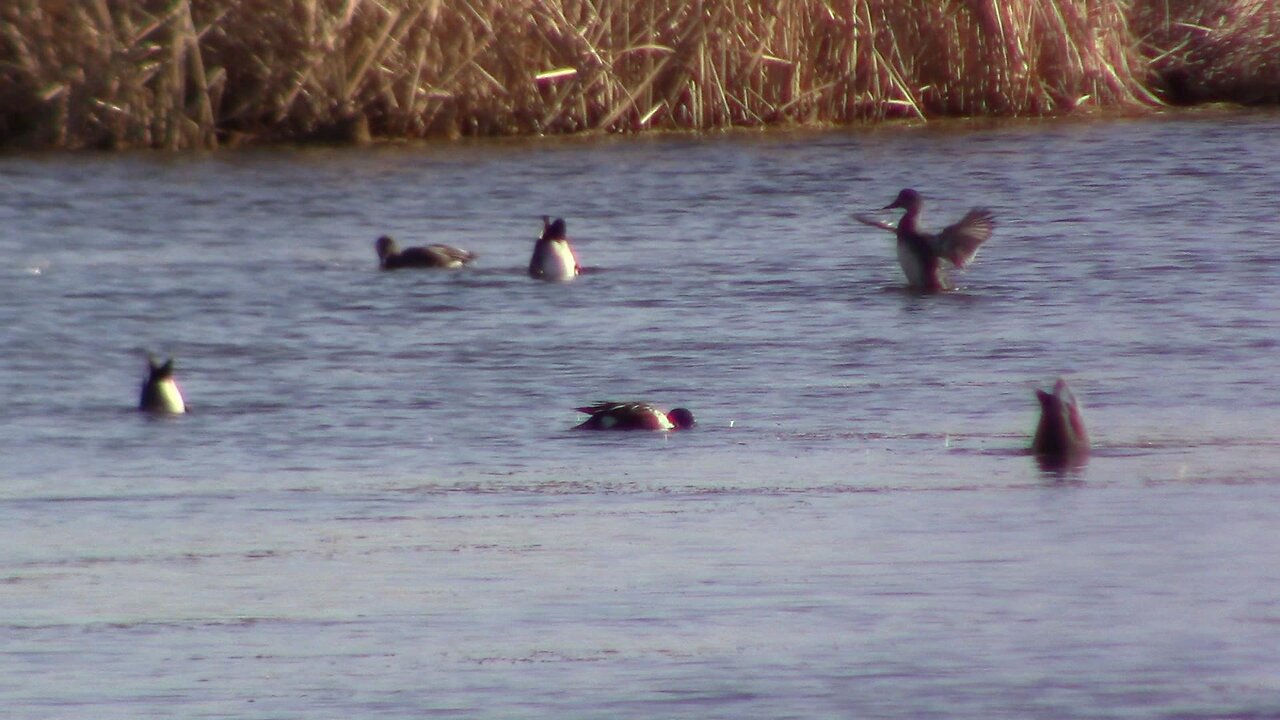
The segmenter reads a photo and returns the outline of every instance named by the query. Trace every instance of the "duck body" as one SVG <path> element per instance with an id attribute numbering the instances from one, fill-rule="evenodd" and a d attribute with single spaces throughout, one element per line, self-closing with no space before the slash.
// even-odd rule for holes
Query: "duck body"
<path id="1" fill-rule="evenodd" d="M 896 226 L 855 216 L 860 222 L 894 232 L 897 239 L 897 253 L 900 265 L 911 289 L 922 293 L 933 293 L 954 289 L 941 262 L 945 259 L 960 269 L 973 259 L 981 245 L 992 235 L 995 226 L 994 217 L 990 211 L 980 208 L 973 208 L 958 222 L 935 234 L 922 231 L 918 225 L 924 201 L 918 192 L 908 188 L 901 191 L 893 202 L 882 209 L 904 209 L 904 215 Z"/>
<path id="2" fill-rule="evenodd" d="M 1031 446 L 1032 451 L 1043 461 L 1050 464 L 1063 464 L 1084 459 L 1089 453 L 1090 443 L 1085 425 L 1081 406 L 1064 379 L 1059 378 L 1055 384 L 1052 393 L 1036 389 L 1036 394 L 1041 407 L 1041 414 Z"/>
<path id="3" fill-rule="evenodd" d="M 910 288 L 923 292 L 938 292 L 953 289 L 938 256 L 926 240 L 918 236 L 902 232 L 900 224 L 897 234 L 896 248 L 898 260 Z"/>
<path id="4" fill-rule="evenodd" d="M 663 431 L 692 428 L 695 423 L 692 412 L 684 408 L 676 408 L 666 413 L 650 404 L 641 402 L 602 402 L 594 405 L 576 408 L 576 410 L 591 416 L 574 429 L 603 430 L 638 430 Z"/>
<path id="5" fill-rule="evenodd" d="M 528 271 L 531 277 L 551 281 L 561 281 L 570 280 L 578 276 L 581 271 L 580 265 L 567 237 L 565 221 L 560 217 L 553 221 L 547 216 L 543 216 L 544 228 L 542 233 L 535 244 Z"/>
<path id="6" fill-rule="evenodd" d="M 182 414 L 186 412 L 185 401 L 173 375 L 174 362 L 172 357 L 162 364 L 157 362 L 154 357 L 148 357 L 149 373 L 141 388 L 139 409 L 148 412 L 170 414 Z"/>
<path id="7" fill-rule="evenodd" d="M 388 236 L 382 236 L 374 243 L 378 254 L 381 268 L 385 270 L 392 270 L 404 268 L 457 268 L 473 261 L 476 256 L 471 252 L 445 244 L 433 244 L 425 246 L 400 249 L 394 239 Z"/>

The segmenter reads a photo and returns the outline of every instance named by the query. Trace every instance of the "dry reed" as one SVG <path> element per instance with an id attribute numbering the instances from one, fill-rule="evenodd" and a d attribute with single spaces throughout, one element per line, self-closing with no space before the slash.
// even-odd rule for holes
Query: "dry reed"
<path id="1" fill-rule="evenodd" d="M 0 11 L 0 141 L 57 147 L 207 147 L 244 140 L 365 140 L 370 136 L 409 137 L 713 128 L 794 123 L 845 123 L 902 117 L 1051 115 L 1083 108 L 1129 109 L 1157 103 L 1147 88 L 1148 62 L 1130 29 L 1127 0 L 689 0 L 146 0 L 8 0 Z M 1215 0 L 1222 6 L 1239 6 L 1262 0 Z M 1173 40 L 1150 33 L 1147 47 Z"/>
<path id="2" fill-rule="evenodd" d="M 1271 0 L 1167 0 L 1142 3 L 1135 9 L 1132 20 L 1135 30 L 1142 35 L 1155 87 L 1171 102 L 1182 104 L 1223 101 L 1247 104 L 1280 104 L 1280 4 Z"/>

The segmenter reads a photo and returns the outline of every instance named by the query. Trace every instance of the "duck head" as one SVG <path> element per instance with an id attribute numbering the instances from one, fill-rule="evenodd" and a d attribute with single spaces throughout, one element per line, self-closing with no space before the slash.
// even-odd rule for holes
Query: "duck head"
<path id="1" fill-rule="evenodd" d="M 689 410 L 685 408 L 675 408 L 667 413 L 667 419 L 674 427 L 674 429 L 687 429 L 692 428 L 695 424 L 693 413 Z"/>
<path id="2" fill-rule="evenodd" d="M 881 209 L 903 209 L 909 212 L 919 209 L 922 202 L 920 194 L 912 189 L 908 188 L 900 191 L 894 201 Z"/>
<path id="3" fill-rule="evenodd" d="M 383 235 L 377 239 L 375 245 L 377 253 L 380 259 L 384 260 L 388 257 L 398 253 L 398 246 L 395 240 L 389 236 Z"/>

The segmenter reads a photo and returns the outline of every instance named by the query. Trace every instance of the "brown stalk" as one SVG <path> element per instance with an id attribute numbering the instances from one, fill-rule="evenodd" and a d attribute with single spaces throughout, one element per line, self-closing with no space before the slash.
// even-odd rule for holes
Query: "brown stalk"
<path id="1" fill-rule="evenodd" d="M 780 0 L 766 5 L 746 0 L 367 0 L 174 0 L 163 2 L 8 0 L 0 9 L 0 143 L 18 141 L 15 128 L 28 129 L 20 139 L 37 145 L 211 147 L 222 137 L 305 138 L 350 114 L 370 118 L 380 132 L 410 135 L 627 130 L 652 127 L 702 129 L 744 124 L 871 121 L 900 115 L 919 119 L 958 114 L 1038 115 L 1070 112 L 1079 105 L 1126 112 L 1158 105 L 1157 96 L 1181 102 L 1234 97 L 1250 102 L 1280 101 L 1280 4 L 1253 0 L 1204 0 L 1175 4 L 1154 0 Z M 536 76 L 567 67 L 573 74 Z"/>

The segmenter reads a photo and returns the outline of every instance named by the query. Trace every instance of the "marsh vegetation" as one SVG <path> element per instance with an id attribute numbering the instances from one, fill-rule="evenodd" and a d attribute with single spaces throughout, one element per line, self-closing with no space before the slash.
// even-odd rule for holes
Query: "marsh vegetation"
<path id="1" fill-rule="evenodd" d="M 1135 112 L 1169 103 L 1216 101 L 1277 102 L 1280 89 L 1280 5 L 1262 0 L 810 0 L 673 2 L 661 0 L 147 0 L 9 0 L 0 11 L 0 143 L 42 147 L 207 147 L 251 141 L 306 140 L 361 141 L 370 138 L 698 129 L 785 124 L 848 123 L 950 116 L 1043 116 L 1086 111 Z"/>

